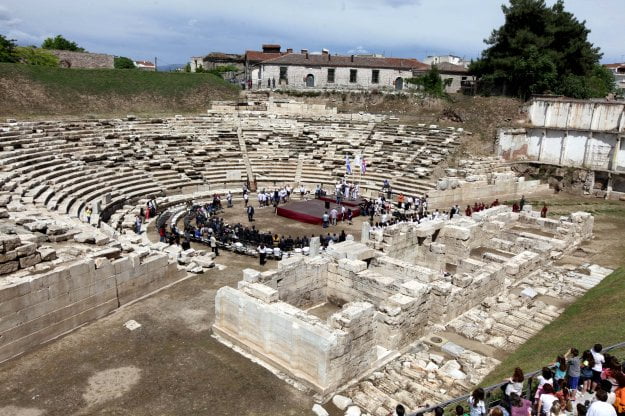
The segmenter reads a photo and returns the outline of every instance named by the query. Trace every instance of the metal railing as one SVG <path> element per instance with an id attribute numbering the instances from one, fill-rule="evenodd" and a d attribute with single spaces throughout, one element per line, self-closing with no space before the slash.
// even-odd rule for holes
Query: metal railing
<path id="1" fill-rule="evenodd" d="M 426 413 L 433 412 L 436 408 L 440 407 L 444 409 L 448 406 L 464 402 L 471 396 L 471 392 L 469 394 L 451 399 L 433 406 L 423 408 L 409 414 L 409 416 L 415 416 Z M 483 388 L 486 395 L 485 404 L 487 410 L 495 403 L 499 402 L 500 398 L 490 399 L 494 396 L 490 392 L 496 391 L 500 391 L 502 386 L 506 385 L 509 381 L 505 381 L 500 383 L 494 384 Z M 524 374 L 527 382 L 526 390 L 527 397 L 531 397 L 533 386 L 533 378 L 542 372 L 543 369 Z M 625 341 L 603 348 L 602 353 L 611 351 L 616 349 L 625 348 Z"/>

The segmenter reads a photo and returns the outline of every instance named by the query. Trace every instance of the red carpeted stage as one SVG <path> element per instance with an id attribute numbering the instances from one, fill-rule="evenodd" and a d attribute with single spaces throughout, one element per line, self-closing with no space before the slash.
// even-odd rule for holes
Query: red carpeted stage
<path id="1" fill-rule="evenodd" d="M 336 208 L 338 212 L 338 220 L 341 221 L 341 210 L 340 206 L 330 200 L 326 201 L 318 199 L 311 199 L 313 200 L 291 202 L 278 206 L 277 215 L 295 220 L 301 222 L 318 225 L 322 224 L 322 215 L 327 211 L 329 216 L 332 208 Z M 359 206 L 352 207 L 345 204 L 346 209 L 351 209 L 354 217 L 358 216 L 360 212 Z M 326 210 L 326 202 L 330 203 L 330 208 Z"/>

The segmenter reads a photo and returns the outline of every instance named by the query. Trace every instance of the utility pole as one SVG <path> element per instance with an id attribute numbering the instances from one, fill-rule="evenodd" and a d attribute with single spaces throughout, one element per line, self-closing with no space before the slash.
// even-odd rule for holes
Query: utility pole
<path id="1" fill-rule="evenodd" d="M 157 57 L 155 57 L 154 62 L 155 60 L 154 64 L 155 62 L 155 72 L 158 71 L 157 61 Z"/>

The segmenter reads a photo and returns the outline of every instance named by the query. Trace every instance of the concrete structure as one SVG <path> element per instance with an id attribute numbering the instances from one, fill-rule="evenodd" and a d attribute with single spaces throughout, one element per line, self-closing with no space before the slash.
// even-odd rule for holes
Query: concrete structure
<path id="1" fill-rule="evenodd" d="M 322 256 L 312 258 L 296 257 L 281 261 L 278 269 L 261 273 L 248 269 L 237 289 L 225 287 L 218 291 L 215 303 L 216 317 L 213 329 L 219 340 L 235 346 L 280 372 L 314 390 L 323 398 L 347 383 L 358 379 L 393 358 L 401 350 L 436 326 L 452 320 L 481 303 L 487 297 L 505 290 L 507 282 L 515 282 L 553 259 L 573 250 L 592 235 L 593 217 L 586 213 L 576 213 L 558 220 L 543 219 L 528 206 L 523 213 L 512 213 L 509 207 L 499 206 L 476 214 L 471 218 L 458 218 L 448 222 L 441 220 L 420 224 L 406 223 L 371 232 L 366 244 L 349 241 L 330 246 Z"/>
<path id="2" fill-rule="evenodd" d="M 618 178 L 625 169 L 625 101 L 586 101 L 558 98 L 535 98 L 528 106 L 528 127 L 500 129 L 498 134 L 497 153 L 506 160 L 531 162 L 584 169 L 608 174 L 607 193 L 612 192 L 613 178 Z M 619 194 L 625 192 L 625 188 L 619 178 L 617 190 Z"/>
<path id="3" fill-rule="evenodd" d="M 60 66 L 64 68 L 114 68 L 114 56 L 112 55 L 86 52 L 77 52 L 62 50 L 50 50 L 48 51 L 58 57 Z"/>
<path id="4" fill-rule="evenodd" d="M 326 50 L 319 54 L 313 54 L 303 49 L 300 53 L 288 53 L 282 56 L 263 61 L 250 72 L 254 87 L 261 88 L 267 87 L 275 81 L 276 87 L 287 88 L 341 89 L 356 90 L 368 89 L 401 90 L 407 87 L 404 79 L 413 77 L 413 70 L 426 68 L 426 65 L 414 59 L 369 57 L 354 55 L 348 56 L 332 55 Z"/>

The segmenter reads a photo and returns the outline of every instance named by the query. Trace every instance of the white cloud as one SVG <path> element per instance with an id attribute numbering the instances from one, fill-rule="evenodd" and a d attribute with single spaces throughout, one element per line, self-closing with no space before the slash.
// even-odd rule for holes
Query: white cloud
<path id="1" fill-rule="evenodd" d="M 46 36 L 61 34 L 89 50 L 139 58 L 158 56 L 160 62 L 183 63 L 191 56 L 204 54 L 211 51 L 242 52 L 247 49 L 258 49 L 262 43 L 279 43 L 286 48 L 317 50 L 328 48 L 334 53 L 346 53 L 357 49 L 353 45 L 367 45 L 366 51 L 383 52 L 388 56 L 424 57 L 428 53 L 452 53 L 476 58 L 484 47 L 483 41 L 493 29 L 504 23 L 500 6 L 505 0 L 405 0 L 280 0 L 229 2 L 200 2 L 196 0 L 178 0 L 174 2 L 147 0 L 126 0 L 90 1 L 88 7 L 76 7 L 76 1 L 0 0 L 0 31 L 5 33 L 10 30 L 19 41 L 32 43 Z M 601 7 L 586 0 L 567 0 L 566 7 L 581 20 L 586 20 L 591 30 L 590 40 L 602 48 L 606 60 L 623 55 L 621 39 L 625 38 L 625 27 L 620 20 L 625 14 L 625 2 L 621 0 L 602 0 Z"/>
<path id="2" fill-rule="evenodd" d="M 0 28 L 3 26 L 10 27 L 15 26 L 23 22 L 21 21 L 23 20 L 13 17 L 12 16 L 8 9 L 4 6 L 0 5 Z"/>
<path id="3" fill-rule="evenodd" d="M 370 52 L 362 46 L 358 46 L 353 49 L 348 50 L 347 53 L 350 54 L 355 54 L 362 55 L 369 54 Z"/>

